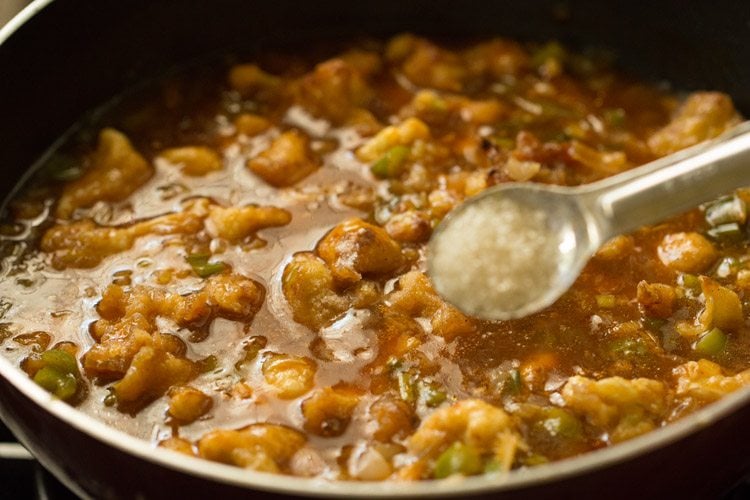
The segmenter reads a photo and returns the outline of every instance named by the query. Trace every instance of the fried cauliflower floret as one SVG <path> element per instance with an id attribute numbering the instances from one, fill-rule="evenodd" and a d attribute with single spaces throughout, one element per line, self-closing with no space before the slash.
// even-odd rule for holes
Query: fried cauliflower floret
<path id="1" fill-rule="evenodd" d="M 629 235 L 619 235 L 607 241 L 599 248 L 594 256 L 597 259 L 605 261 L 612 261 L 621 259 L 627 257 L 633 250 L 635 245 L 633 237 Z"/>
<path id="2" fill-rule="evenodd" d="M 118 407 L 124 411 L 136 411 L 155 399 L 163 395 L 171 385 L 186 383 L 198 374 L 197 365 L 184 357 L 186 349 L 184 343 L 175 336 L 157 333 L 152 335 L 142 329 L 134 328 L 128 335 L 108 338 L 105 342 L 95 345 L 83 356 L 82 365 L 87 376 L 101 381 L 120 380 L 112 386 Z"/>
<path id="3" fill-rule="evenodd" d="M 384 229 L 354 217 L 336 226 L 319 241 L 316 250 L 317 254 L 328 264 L 336 280 L 342 283 L 348 284 L 356 282 L 364 276 L 382 276 L 393 272 L 400 268 L 404 263 L 400 245 L 388 235 Z"/>
<path id="4" fill-rule="evenodd" d="M 110 338 L 117 338 L 129 336 L 133 327 L 142 329 L 150 332 L 154 330 L 156 317 L 164 314 L 171 318 L 175 316 L 184 319 L 188 308 L 184 303 L 195 302 L 189 296 L 183 297 L 177 294 L 169 293 L 161 289 L 144 285 L 140 285 L 128 290 L 114 283 L 106 288 L 97 307 L 97 311 L 102 318 L 92 324 L 89 331 L 96 341 L 105 342 Z M 188 316 L 192 322 L 198 315 L 192 312 Z M 208 313 L 208 306 L 204 311 Z"/>
<path id="5" fill-rule="evenodd" d="M 157 317 L 165 317 L 184 327 L 199 326 L 205 325 L 215 317 L 251 321 L 263 303 L 265 291 L 262 285 L 246 277 L 235 274 L 220 274 L 209 277 L 204 287 L 198 291 L 183 295 L 147 285 L 138 285 L 127 291 L 117 285 L 110 285 L 105 291 L 96 309 L 102 319 L 95 322 L 90 329 L 93 337 L 97 340 L 106 341 L 108 336 L 118 337 L 133 324 L 149 331 L 155 331 Z"/>
<path id="6" fill-rule="evenodd" d="M 100 227 L 90 219 L 65 225 L 56 225 L 49 229 L 44 235 L 41 242 L 41 248 L 44 252 L 52 253 L 52 265 L 57 269 L 64 269 L 69 267 L 80 268 L 86 268 L 95 267 L 106 257 L 126 250 L 132 247 L 135 239 L 133 231 L 129 228 Z"/>
<path id="7" fill-rule="evenodd" d="M 534 161 L 525 161 L 519 160 L 512 156 L 510 156 L 503 167 L 504 172 L 511 180 L 519 182 L 525 182 L 531 180 L 540 172 L 542 167 L 541 163 Z"/>
<path id="8" fill-rule="evenodd" d="M 291 214 L 286 210 L 271 206 L 262 206 L 252 205 L 241 207 L 232 207 L 226 208 L 214 205 L 209 208 L 209 219 L 213 225 L 209 230 L 213 235 L 227 240 L 231 242 L 238 242 L 252 235 L 265 228 L 283 226 L 291 223 Z"/>
<path id="9" fill-rule="evenodd" d="M 215 315 L 230 319 L 248 321 L 252 319 L 261 307 L 265 296 L 265 291 L 262 285 L 253 280 L 237 274 L 221 274 L 213 276 L 208 279 L 204 288 L 195 295 L 197 301 L 201 301 L 211 307 Z M 179 314 L 173 314 L 173 319 L 178 322 L 187 323 L 189 318 L 180 318 Z"/>
<path id="10" fill-rule="evenodd" d="M 370 427 L 374 439 L 383 442 L 389 442 L 395 437 L 403 437 L 412 431 L 414 425 L 415 419 L 414 411 L 410 405 L 400 399 L 385 395 L 373 402 L 368 409 L 368 413 L 371 419 L 372 424 Z"/>
<path id="11" fill-rule="evenodd" d="M 530 66 L 530 57 L 524 48 L 516 42 L 498 38 L 474 45 L 464 53 L 467 67 L 473 75 L 488 75 L 497 79 L 513 75 L 519 75 Z"/>
<path id="12" fill-rule="evenodd" d="M 393 468 L 388 459 L 389 455 L 387 448 L 385 449 L 381 446 L 371 446 L 364 443 L 360 443 L 354 447 L 347 461 L 347 469 L 351 477 L 361 480 L 368 481 L 378 481 L 385 480 L 393 473 Z"/>
<path id="13" fill-rule="evenodd" d="M 432 224 L 428 214 L 421 211 L 410 210 L 405 212 L 394 214 L 386 223 L 384 228 L 391 237 L 398 242 L 413 243 L 422 243 L 427 241 L 432 233 Z"/>
<path id="14" fill-rule="evenodd" d="M 208 433 L 202 437 L 198 443 L 198 452 L 200 457 L 210 460 L 259 471 L 277 473 L 285 469 L 293 455 L 305 445 L 306 439 L 302 434 L 294 430 L 283 426 L 272 424 L 254 424 L 240 430 L 216 430 Z"/>
<path id="15" fill-rule="evenodd" d="M 310 396 L 303 401 L 301 407 L 304 420 L 303 426 L 306 431 L 319 436 L 328 437 L 334 437 L 343 434 L 350 422 L 355 409 L 359 403 L 360 396 L 357 392 L 351 389 L 340 387 L 327 387 L 322 389 L 318 389 Z"/>
<path id="16" fill-rule="evenodd" d="M 308 358 L 304 357 L 298 357 L 281 354 L 272 354 L 263 362 L 262 371 L 266 382 L 273 387 L 278 397 L 282 399 L 292 399 L 300 396 L 308 392 L 312 389 L 315 380 L 316 366 L 315 362 Z"/>
<path id="17" fill-rule="evenodd" d="M 730 99 L 726 94 L 715 92 L 697 92 L 690 95 L 679 109 L 676 115 L 669 124 L 652 135 L 648 140 L 648 145 L 653 152 L 660 156 L 667 155 L 715 137 L 741 121 Z"/>
<path id="18" fill-rule="evenodd" d="M 336 317 L 348 309 L 350 301 L 335 292 L 333 274 L 323 261 L 310 252 L 297 253 L 283 271 L 282 284 L 284 295 L 292 310 L 294 320 L 315 331 L 328 324 Z"/>
<path id="19" fill-rule="evenodd" d="M 733 291 L 719 284 L 706 276 L 700 276 L 699 278 L 705 302 L 705 306 L 703 311 L 699 318 L 699 324 L 702 325 L 704 331 L 710 330 L 714 327 L 730 331 L 735 330 L 743 326 L 744 322 L 743 308 L 739 296 Z"/>
<path id="20" fill-rule="evenodd" d="M 160 441 L 158 446 L 164 448 L 180 453 L 190 456 L 196 456 L 193 446 L 191 442 L 185 439 L 177 437 L 170 437 L 170 438 Z"/>
<path id="21" fill-rule="evenodd" d="M 222 170 L 223 165 L 222 160 L 218 154 L 210 148 L 198 146 L 188 146 L 184 147 L 173 148 L 162 151 L 159 156 L 174 165 L 179 167 L 183 173 L 189 176 L 202 176 L 214 171 Z"/>
<path id="22" fill-rule="evenodd" d="M 168 393 L 169 397 L 168 415 L 179 423 L 185 425 L 193 422 L 208 412 L 213 407 L 213 400 L 210 396 L 195 388 L 188 386 L 175 386 L 170 388 Z"/>
<path id="23" fill-rule="evenodd" d="M 185 211 L 164 215 L 128 226 L 110 227 L 97 225 L 92 220 L 86 220 L 52 226 L 44 235 L 41 242 L 42 250 L 52 254 L 52 265 L 61 270 L 69 267 L 82 268 L 96 267 L 104 258 L 132 248 L 137 238 L 148 236 L 179 235 L 191 235 L 203 230 L 206 217 L 209 222 L 207 229 L 212 236 L 220 237 L 234 243 L 252 235 L 261 229 L 286 225 L 291 221 L 291 214 L 284 209 L 268 206 L 223 207 L 211 204 L 205 199 L 186 207 Z"/>
<path id="24" fill-rule="evenodd" d="M 178 337 L 157 332 L 158 317 L 170 319 L 180 326 L 190 328 L 206 328 L 215 317 L 250 321 L 261 306 L 264 296 L 264 288 L 254 281 L 239 275 L 225 274 L 212 276 L 201 290 L 184 295 L 145 285 L 138 285 L 128 291 L 117 285 L 111 285 L 105 291 L 96 309 L 102 318 L 90 325 L 90 333 L 96 342 L 83 357 L 83 367 L 87 376 L 104 381 L 119 380 L 114 386 L 114 393 L 119 407 L 134 411 L 165 393 L 171 386 L 187 383 L 198 374 L 198 365 L 185 357 L 186 347 Z"/>
<path id="25" fill-rule="evenodd" d="M 657 318 L 666 318 L 670 317 L 674 309 L 677 296 L 674 288 L 669 285 L 658 283 L 649 283 L 645 281 L 641 281 L 637 286 L 636 299 L 643 309 L 646 315 Z"/>
<path id="26" fill-rule="evenodd" d="M 185 350 L 184 346 L 178 338 L 161 334 L 153 336 L 145 330 L 134 326 L 130 331 L 112 338 L 105 342 L 96 344 L 83 356 L 82 365 L 87 376 L 102 381 L 118 380 L 124 376 L 134 357 L 143 346 L 152 346 L 157 343 L 159 349 L 181 356 Z"/>
<path id="27" fill-rule="evenodd" d="M 673 373 L 677 381 L 676 393 L 678 397 L 691 397 L 705 403 L 714 401 L 732 392 L 750 384 L 750 370 L 746 370 L 731 376 L 724 375 L 720 365 L 705 359 L 697 361 L 690 361 L 674 368 Z"/>
<path id="28" fill-rule="evenodd" d="M 427 40 L 410 34 L 405 34 L 393 38 L 388 44 L 386 51 L 386 56 L 390 62 L 400 64 L 401 71 L 415 85 L 456 92 L 461 91 L 465 80 L 469 75 L 459 56 L 453 52 L 440 48 Z"/>
<path id="29" fill-rule="evenodd" d="M 416 116 L 428 123 L 444 121 L 450 116 L 451 118 L 478 125 L 495 123 L 505 114 L 508 108 L 495 98 L 479 100 L 475 100 L 455 95 L 445 95 L 433 90 L 426 89 L 416 92 L 410 103 L 402 108 L 400 116 L 405 117 Z"/>
<path id="30" fill-rule="evenodd" d="M 166 215 L 125 227 L 111 227 L 99 226 L 90 220 L 86 220 L 52 226 L 44 235 L 40 246 L 43 251 L 52 254 L 52 264 L 56 269 L 75 268 L 89 268 L 94 267 L 107 257 L 130 249 L 137 238 L 150 235 L 193 234 L 203 228 L 203 218 L 190 211 L 185 211 Z"/>
<path id="31" fill-rule="evenodd" d="M 718 253 L 712 243 L 698 233 L 692 232 L 682 232 L 665 235 L 657 249 L 659 258 L 664 265 L 675 270 L 688 273 L 699 273 L 704 271 L 718 258 Z"/>
<path id="32" fill-rule="evenodd" d="M 229 72 L 228 78 L 230 87 L 235 90 L 245 95 L 251 94 L 260 90 L 272 88 L 279 86 L 281 82 L 281 79 L 264 71 L 256 65 L 252 64 L 239 64 L 232 67 Z"/>
<path id="33" fill-rule="evenodd" d="M 294 89 L 296 100 L 315 116 L 328 119 L 337 124 L 343 123 L 352 113 L 354 109 L 364 105 L 370 99 L 372 92 L 357 69 L 342 59 L 332 59 L 317 65 L 313 71 L 300 79 Z"/>
<path id="34" fill-rule="evenodd" d="M 135 354 L 124 377 L 113 385 L 114 391 L 119 408 L 123 409 L 138 408 L 163 395 L 171 386 L 188 382 L 198 374 L 198 367 L 194 362 L 153 346 L 144 346 Z"/>
<path id="35" fill-rule="evenodd" d="M 347 51 L 338 56 L 338 58 L 357 71 L 364 77 L 368 77 L 376 73 L 382 69 L 383 62 L 379 53 L 374 51 L 360 49 L 354 48 Z"/>
<path id="36" fill-rule="evenodd" d="M 621 151 L 600 151 L 585 144 L 579 141 L 573 140 L 570 145 L 568 152 L 571 158 L 577 161 L 582 165 L 603 176 L 613 175 L 622 171 L 628 168 L 627 157 L 625 153 Z"/>
<path id="37" fill-rule="evenodd" d="M 307 137 L 297 130 L 290 130 L 283 133 L 272 142 L 270 146 L 256 157 L 248 161 L 247 166 L 252 172 L 260 177 L 269 184 L 276 187 L 285 187 L 293 185 L 317 170 L 319 165 L 309 146 Z"/>
<path id="38" fill-rule="evenodd" d="M 423 420 L 413 435 L 407 441 L 407 452 L 418 458 L 417 462 L 403 469 L 401 475 L 407 477 L 414 476 L 423 477 L 431 461 L 456 442 L 469 446 L 485 457 L 489 455 L 499 462 L 503 470 L 509 470 L 512 465 L 519 447 L 523 447 L 523 441 L 510 416 L 502 409 L 476 399 L 466 399 L 435 411 Z"/>
<path id="39" fill-rule="evenodd" d="M 397 283 L 397 288 L 388 296 L 388 300 L 394 309 L 411 316 L 425 317 L 430 319 L 433 333 L 450 340 L 457 336 L 469 334 L 476 330 L 475 322 L 470 318 L 451 305 L 442 300 L 433 289 L 426 275 L 419 271 L 412 271 L 401 276 Z"/>
<path id="40" fill-rule="evenodd" d="M 596 380 L 580 376 L 574 376 L 569 378 L 562 391 L 565 406 L 574 412 L 583 416 L 594 426 L 612 429 L 609 436 L 611 441 L 618 442 L 647 432 L 655 428 L 668 409 L 670 393 L 664 383 L 656 380 L 640 378 L 630 380 L 619 377 L 612 377 Z"/>
<path id="41" fill-rule="evenodd" d="M 56 214 L 57 218 L 68 219 L 77 208 L 87 208 L 99 201 L 114 202 L 124 200 L 153 176 L 153 168 L 133 147 L 125 135 L 113 129 L 105 128 L 100 133 L 97 148 L 91 158 L 91 166 L 82 177 L 66 185 L 57 205 Z"/>
<path id="42" fill-rule="evenodd" d="M 488 124 L 492 124 L 496 122 L 505 114 L 506 110 L 505 106 L 497 99 L 487 99 L 479 100 L 461 99 L 458 103 L 458 111 L 461 118 L 466 122 L 478 125 Z"/>
<path id="43" fill-rule="evenodd" d="M 293 319 L 297 322 L 306 326 L 312 330 L 317 331 L 330 323 L 352 306 L 361 307 L 373 302 L 379 294 L 377 287 L 371 282 L 363 280 L 346 289 L 341 290 L 335 284 L 333 274 L 324 261 L 311 252 L 296 253 L 285 268 L 282 277 L 282 289 L 285 297 L 292 311 Z"/>
<path id="44" fill-rule="evenodd" d="M 261 133 L 270 128 L 272 124 L 269 120 L 259 115 L 248 113 L 242 113 L 235 118 L 233 123 L 237 131 L 237 133 L 245 135 L 250 137 Z"/>
<path id="45" fill-rule="evenodd" d="M 387 151 L 396 146 L 408 146 L 419 140 L 426 140 L 430 138 L 430 131 L 428 126 L 423 122 L 416 118 L 409 118 L 396 125 L 386 127 L 357 150 L 356 154 L 359 159 L 364 162 L 370 162 L 375 161 L 382 157 Z"/>

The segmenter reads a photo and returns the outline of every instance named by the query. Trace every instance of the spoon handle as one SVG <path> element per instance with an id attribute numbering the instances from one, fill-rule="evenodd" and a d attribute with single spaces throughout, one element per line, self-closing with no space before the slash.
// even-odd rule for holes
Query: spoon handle
<path id="1" fill-rule="evenodd" d="M 661 221 L 670 216 L 680 213 L 744 185 L 750 186 L 750 120 L 738 125 L 728 132 L 711 141 L 692 147 L 616 176 L 581 188 L 579 194 L 595 213 L 599 213 L 599 232 L 602 242 L 611 236 L 627 232 L 641 226 Z"/>

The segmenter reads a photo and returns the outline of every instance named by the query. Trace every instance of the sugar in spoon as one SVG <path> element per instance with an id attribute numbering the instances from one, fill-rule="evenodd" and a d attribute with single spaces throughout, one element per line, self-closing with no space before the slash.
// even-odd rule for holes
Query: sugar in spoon
<path id="1" fill-rule="evenodd" d="M 467 314 L 485 319 L 502 320 L 523 317 L 551 305 L 572 285 L 594 252 L 610 238 L 680 213 L 741 186 L 750 185 L 750 121 L 741 124 L 719 137 L 601 181 L 577 187 L 565 187 L 528 183 L 512 183 L 491 188 L 468 200 L 450 213 L 436 229 L 428 246 L 427 264 L 428 272 L 438 293 Z"/>

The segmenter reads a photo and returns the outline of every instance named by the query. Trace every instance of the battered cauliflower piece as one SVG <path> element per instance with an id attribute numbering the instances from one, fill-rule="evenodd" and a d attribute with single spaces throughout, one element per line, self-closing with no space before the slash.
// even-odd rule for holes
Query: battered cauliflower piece
<path id="1" fill-rule="evenodd" d="M 690 95 L 680 108 L 670 123 L 652 135 L 648 140 L 648 145 L 653 152 L 660 156 L 664 156 L 715 137 L 740 122 L 740 118 L 735 109 L 729 96 L 718 92 L 697 92 Z"/>
<path id="2" fill-rule="evenodd" d="M 41 250 L 52 254 L 51 259 L 52 266 L 59 270 L 71 267 L 76 268 L 88 268 L 95 267 L 105 258 L 131 248 L 135 240 L 132 228 L 100 227 L 90 219 L 65 225 L 55 225 L 46 232 L 41 241 Z"/>
<path id="3" fill-rule="evenodd" d="M 332 437 L 339 436 L 344 433 L 351 420 L 355 409 L 359 403 L 360 397 L 359 393 L 351 389 L 340 387 L 327 387 L 313 391 L 311 396 L 304 400 L 301 407 L 304 420 L 304 429 L 310 433 L 325 437 Z"/>
<path id="4" fill-rule="evenodd" d="M 134 413 L 164 394 L 171 386 L 188 382 L 198 374 L 198 366 L 192 361 L 185 358 L 186 346 L 178 337 L 159 333 L 153 334 L 134 326 L 126 336 L 110 339 L 100 344 L 96 344 L 83 356 L 82 363 L 86 375 L 102 382 L 120 380 L 112 386 L 118 409 Z"/>
<path id="5" fill-rule="evenodd" d="M 144 347 L 148 347 L 177 356 L 182 356 L 185 351 L 185 344 L 177 337 L 158 333 L 154 335 L 134 324 L 126 334 L 96 344 L 82 357 L 82 365 L 86 375 L 102 382 L 106 382 L 120 379 L 124 376 L 137 353 Z"/>
<path id="6" fill-rule="evenodd" d="M 670 394 L 665 384 L 656 380 L 640 378 L 630 380 L 619 377 L 609 377 L 597 381 L 581 376 L 574 376 L 569 378 L 561 393 L 567 408 L 585 417 L 592 425 L 611 429 L 609 439 L 613 442 L 622 441 L 649 431 L 658 426 L 661 419 L 668 409 Z"/>
<path id="7" fill-rule="evenodd" d="M 265 297 L 265 290 L 261 284 L 247 277 L 237 274 L 220 274 L 209 277 L 205 286 L 201 291 L 186 297 L 193 297 L 192 302 L 202 303 L 210 307 L 213 315 L 236 320 L 250 321 L 259 310 Z M 190 321 L 190 315 L 179 316 L 182 311 L 178 308 L 172 315 L 173 319 L 179 323 L 186 324 Z M 188 308 L 193 305 L 184 300 Z M 177 296 L 185 299 L 185 296 Z"/>
<path id="8" fill-rule="evenodd" d="M 110 285 L 105 291 L 100 302 L 97 306 L 97 311 L 102 318 L 92 325 L 91 334 L 97 340 L 104 340 L 108 337 L 118 337 L 133 324 L 150 331 L 156 331 L 156 317 L 165 317 L 184 327 L 202 326 L 216 317 L 239 320 L 250 321 L 258 311 L 264 299 L 265 292 L 262 285 L 246 277 L 235 274 L 222 274 L 209 277 L 204 287 L 196 292 L 183 295 L 160 288 L 139 284 L 128 291 L 117 285 Z"/>
<path id="9" fill-rule="evenodd" d="M 228 78 L 230 87 L 246 96 L 260 90 L 271 89 L 279 86 L 283 80 L 264 71 L 255 64 L 239 64 L 232 67 L 229 72 Z"/>
<path id="10" fill-rule="evenodd" d="M 213 400 L 210 396 L 195 388 L 188 386 L 174 386 L 169 391 L 169 402 L 168 413 L 170 417 L 180 424 L 185 425 L 193 422 L 208 412 L 213 407 Z"/>
<path id="11" fill-rule="evenodd" d="M 704 310 L 698 319 L 699 324 L 703 327 L 704 332 L 716 327 L 726 331 L 733 331 L 743 326 L 744 322 L 743 308 L 739 296 L 733 291 L 719 284 L 713 280 L 705 276 L 700 276 L 699 278 L 705 302 Z"/>
<path id="12" fill-rule="evenodd" d="M 432 223 L 428 214 L 422 211 L 409 210 L 405 212 L 394 214 L 385 224 L 384 228 L 393 239 L 399 242 L 412 243 L 422 243 L 427 241 L 432 233 Z"/>
<path id="13" fill-rule="evenodd" d="M 232 242 L 237 242 L 253 235 L 263 228 L 284 226 L 291 222 L 291 214 L 286 210 L 271 206 L 262 206 L 252 205 L 241 207 L 232 207 L 226 208 L 214 205 L 209 208 L 209 214 L 208 218 L 212 224 L 208 231 L 214 236 L 222 238 Z"/>
<path id="14" fill-rule="evenodd" d="M 175 437 L 171 437 L 166 439 L 159 442 L 159 447 L 165 448 L 176 452 L 195 457 L 196 455 L 191 442 L 183 438 Z"/>
<path id="15" fill-rule="evenodd" d="M 337 58 L 341 60 L 359 72 L 364 77 L 368 77 L 376 73 L 382 69 L 383 62 L 379 53 L 375 51 L 355 48 L 352 48 L 341 54 Z"/>
<path id="16" fill-rule="evenodd" d="M 328 324 L 336 317 L 348 309 L 350 301 L 345 297 L 340 296 L 334 289 L 333 275 L 324 262 L 312 253 L 304 252 L 296 254 L 284 270 L 282 278 L 282 286 L 284 295 L 292 310 L 294 320 L 315 331 Z"/>
<path id="17" fill-rule="evenodd" d="M 333 228 L 317 245 L 316 252 L 329 266 L 336 280 L 344 284 L 349 284 L 357 282 L 364 276 L 383 276 L 398 270 L 404 263 L 400 245 L 388 235 L 385 230 L 377 226 L 367 223 L 360 219 L 354 218 L 346 221 Z"/>
<path id="18" fill-rule="evenodd" d="M 731 376 L 724 375 L 721 366 L 704 358 L 697 361 L 690 361 L 674 368 L 673 373 L 676 379 L 676 393 L 678 397 L 691 397 L 705 403 L 713 402 L 732 392 L 750 384 L 750 370 L 746 370 Z"/>
<path id="19" fill-rule="evenodd" d="M 491 457 L 498 461 L 502 470 L 510 470 L 518 450 L 525 447 L 523 440 L 512 419 L 504 410 L 477 399 L 466 399 L 435 411 L 423 420 L 413 435 L 407 441 L 407 453 L 417 458 L 416 462 L 402 469 L 400 475 L 406 478 L 415 478 L 424 477 L 433 460 L 454 443 L 458 442 L 471 447 L 481 455 Z"/>
<path id="20" fill-rule="evenodd" d="M 256 157 L 248 161 L 247 166 L 252 172 L 274 187 L 287 187 L 293 185 L 306 177 L 318 169 L 319 165 L 310 148 L 308 138 L 300 132 L 295 130 L 288 130 L 275 139 L 268 148 Z"/>
<path id="21" fill-rule="evenodd" d="M 330 323 L 352 306 L 363 306 L 374 301 L 380 292 L 372 282 L 364 280 L 345 290 L 341 290 L 335 285 L 333 273 L 324 261 L 311 252 L 296 253 L 285 268 L 282 277 L 282 289 L 285 297 L 292 311 L 293 319 L 297 322 L 306 326 L 312 330 L 317 331 Z"/>
<path id="22" fill-rule="evenodd" d="M 252 425 L 240 430 L 218 430 L 210 432 L 203 436 L 198 443 L 198 452 L 200 457 L 207 459 L 258 471 L 278 473 L 285 469 L 293 455 L 305 445 L 306 439 L 302 434 L 292 429 L 279 425 L 262 423 Z"/>
<path id="23" fill-rule="evenodd" d="M 634 238 L 630 235 L 619 235 L 605 242 L 597 251 L 594 256 L 594 258 L 606 261 L 613 261 L 625 258 L 634 250 Z"/>
<path id="24" fill-rule="evenodd" d="M 430 131 L 428 126 L 423 122 L 416 118 L 409 118 L 396 125 L 386 127 L 357 150 L 356 154 L 359 159 L 364 162 L 370 162 L 375 161 L 382 157 L 386 152 L 396 146 L 408 146 L 419 140 L 426 140 L 430 138 Z"/>
<path id="25" fill-rule="evenodd" d="M 368 411 L 372 424 L 370 427 L 374 439 L 381 442 L 388 442 L 394 438 L 399 438 L 403 437 L 411 432 L 416 420 L 413 409 L 407 402 L 387 394 L 380 397 L 369 406 Z"/>
<path id="26" fill-rule="evenodd" d="M 200 200 L 181 212 L 164 215 L 128 226 L 100 226 L 88 219 L 54 226 L 45 233 L 41 242 L 42 250 L 52 254 L 52 264 L 56 269 L 94 267 L 107 257 L 130 249 L 138 238 L 148 236 L 191 235 L 203 230 L 206 217 L 210 223 L 207 228 L 212 236 L 219 237 L 235 243 L 253 235 L 261 229 L 286 225 L 291 221 L 291 214 L 286 210 L 271 206 L 222 207 L 218 205 L 209 204 L 208 200 Z"/>
<path id="27" fill-rule="evenodd" d="M 259 115 L 248 113 L 242 113 L 235 118 L 233 123 L 238 133 L 250 137 L 261 133 L 270 128 L 273 124 L 266 118 Z"/>
<path id="28" fill-rule="evenodd" d="M 318 64 L 313 71 L 300 79 L 294 87 L 294 93 L 297 101 L 315 116 L 328 119 L 337 124 L 343 123 L 352 113 L 357 108 L 365 105 L 373 94 L 357 69 L 345 61 L 337 58 Z"/>
<path id="29" fill-rule="evenodd" d="M 282 399 L 292 399 L 303 395 L 311 390 L 315 380 L 316 366 L 315 362 L 308 358 L 304 357 L 298 357 L 274 353 L 269 356 L 264 362 L 262 368 L 263 374 L 266 382 L 274 388 L 277 396 Z"/>
<path id="30" fill-rule="evenodd" d="M 105 128 L 100 133 L 97 148 L 91 158 L 91 167 L 78 179 L 66 185 L 60 198 L 56 210 L 56 217 L 64 219 L 69 219 L 77 208 L 87 208 L 99 201 L 114 202 L 124 200 L 143 184 L 150 179 L 154 171 L 153 167 L 135 150 L 125 135 L 113 129 Z"/>
<path id="31" fill-rule="evenodd" d="M 179 167 L 183 173 L 189 176 L 202 176 L 214 171 L 222 170 L 223 166 L 222 160 L 218 154 L 210 148 L 198 146 L 187 146 L 185 147 L 173 148 L 162 151 L 159 156 L 174 165 Z"/>
<path id="32" fill-rule="evenodd" d="M 102 318 L 90 325 L 90 333 L 96 342 L 83 357 L 83 367 L 87 376 L 103 381 L 121 380 L 113 386 L 118 406 L 134 411 L 162 395 L 172 386 L 186 383 L 198 374 L 198 365 L 185 357 L 187 347 L 178 337 L 159 333 L 157 327 L 157 317 L 169 318 L 180 326 L 205 330 L 215 317 L 247 321 L 251 321 L 262 304 L 264 293 L 262 286 L 248 278 L 232 274 L 211 276 L 202 290 L 184 295 L 145 285 L 138 285 L 129 290 L 117 285 L 111 285 L 105 291 L 96 309 Z"/>
<path id="33" fill-rule="evenodd" d="M 107 257 L 130 249 L 137 238 L 148 235 L 166 235 L 181 234 L 190 235 L 202 229 L 204 218 L 190 211 L 185 211 L 162 216 L 146 221 L 123 227 L 115 227 L 99 226 L 90 219 L 53 226 L 44 234 L 40 246 L 43 251 L 52 254 L 51 261 L 55 269 L 78 268 L 93 268 Z"/>
<path id="34" fill-rule="evenodd" d="M 670 317 L 674 309 L 677 296 L 675 290 L 672 286 L 660 283 L 647 283 L 645 280 L 638 283 L 636 298 L 646 314 L 651 317 L 660 318 L 666 318 Z"/>
<path id="35" fill-rule="evenodd" d="M 519 43 L 499 38 L 495 38 L 475 45 L 464 52 L 467 66 L 472 74 L 479 75 L 486 74 L 497 79 L 500 79 L 509 75 L 519 75 L 530 66 L 530 58 L 527 52 Z"/>
<path id="36" fill-rule="evenodd" d="M 133 358 L 127 371 L 121 380 L 113 385 L 114 391 L 119 409 L 127 411 L 138 410 L 150 402 L 162 396 L 171 386 L 185 383 L 196 377 L 199 371 L 198 365 L 190 360 L 154 346 L 145 345 L 139 349 Z"/>
<path id="37" fill-rule="evenodd" d="M 571 157 L 579 162 L 586 167 L 599 174 L 604 175 L 612 175 L 621 172 L 627 168 L 627 157 L 625 153 L 621 151 L 614 151 L 606 152 L 595 149 L 577 140 L 573 140 L 568 151 Z"/>
<path id="38" fill-rule="evenodd" d="M 400 63 L 401 71 L 415 85 L 456 92 L 461 91 L 465 81 L 469 75 L 466 68 L 457 54 L 439 47 L 427 40 L 410 34 L 405 34 L 393 38 L 388 44 L 386 51 L 386 57 L 392 62 Z"/>
<path id="39" fill-rule="evenodd" d="M 401 110 L 400 117 L 417 117 L 428 123 L 444 121 L 448 116 L 454 119 L 478 125 L 495 123 L 507 113 L 507 108 L 497 99 L 474 100 L 462 96 L 450 95 L 443 95 L 433 90 L 420 90 L 415 94 L 410 103 Z"/>
<path id="40" fill-rule="evenodd" d="M 430 319 L 433 333 L 442 337 L 449 341 L 457 336 L 466 335 L 472 333 L 476 330 L 476 325 L 473 319 L 465 315 L 457 309 L 440 298 L 432 287 L 430 282 L 426 275 L 419 271 L 411 271 L 401 276 L 398 281 L 396 289 L 388 296 L 388 301 L 395 310 L 402 312 L 413 317 L 424 317 Z"/>
<path id="41" fill-rule="evenodd" d="M 665 235 L 657 250 L 659 258 L 664 265 L 675 270 L 688 273 L 699 273 L 705 271 L 719 256 L 713 244 L 697 232 L 681 232 Z"/>

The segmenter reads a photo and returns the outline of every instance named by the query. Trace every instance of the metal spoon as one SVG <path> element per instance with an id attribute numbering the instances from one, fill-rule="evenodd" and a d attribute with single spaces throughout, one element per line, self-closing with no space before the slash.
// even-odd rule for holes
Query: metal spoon
<path id="1" fill-rule="evenodd" d="M 572 285 L 591 256 L 604 242 L 615 236 L 682 212 L 741 186 L 750 185 L 750 122 L 744 122 L 719 137 L 615 176 L 590 184 L 572 188 L 528 183 L 515 183 L 492 188 L 469 200 L 450 213 L 437 228 L 429 244 L 427 264 L 429 274 L 438 293 L 466 313 L 487 319 L 500 320 L 522 317 L 538 311 L 552 304 Z M 550 262 L 533 287 L 527 281 L 509 282 L 506 297 L 522 297 L 522 300 L 491 301 L 495 295 L 482 290 L 480 282 L 472 293 L 466 293 L 467 288 L 452 286 L 457 274 L 440 254 L 452 245 L 450 260 L 461 261 L 467 266 L 483 265 L 496 257 L 492 255 L 465 255 L 465 262 L 459 250 L 472 238 L 482 238 L 485 230 L 477 230 L 475 234 L 466 234 L 466 215 L 470 209 L 475 213 L 497 209 L 498 200 L 506 200 L 527 215 L 543 213 L 545 236 L 554 246 Z M 522 258 L 537 259 L 537 263 L 520 261 L 513 265 L 538 265 L 538 255 L 529 254 Z"/>

